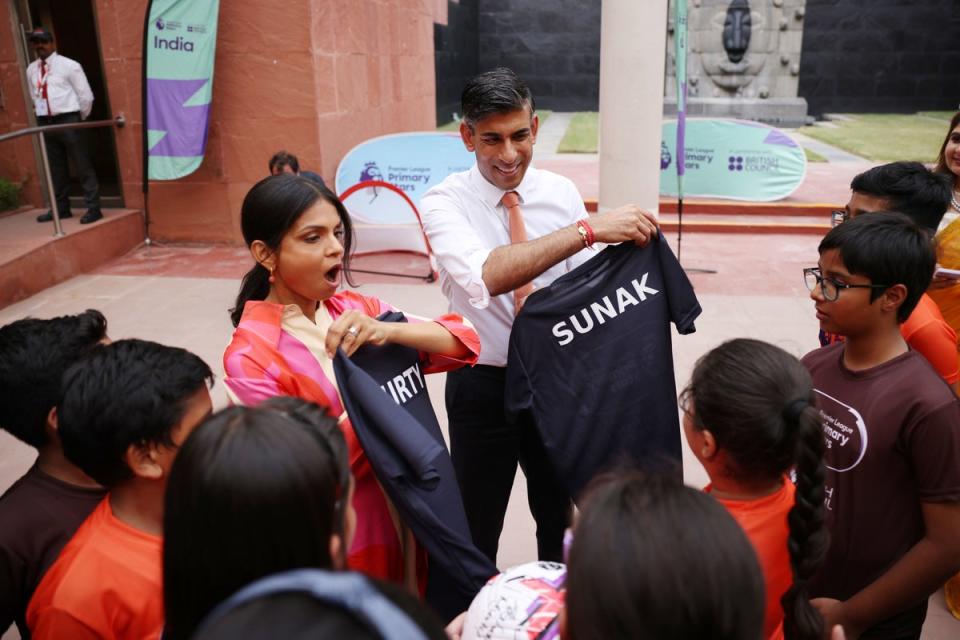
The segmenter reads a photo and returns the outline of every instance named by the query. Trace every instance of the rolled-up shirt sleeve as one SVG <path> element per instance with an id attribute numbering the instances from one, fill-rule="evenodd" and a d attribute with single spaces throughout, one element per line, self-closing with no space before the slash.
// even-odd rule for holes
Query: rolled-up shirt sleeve
<path id="1" fill-rule="evenodd" d="M 424 226 L 432 250 L 442 269 L 462 288 L 468 293 L 470 305 L 478 309 L 484 309 L 489 305 L 490 295 L 482 277 L 483 265 L 492 251 L 482 245 L 455 198 L 441 193 L 429 193 L 421 199 Z"/>

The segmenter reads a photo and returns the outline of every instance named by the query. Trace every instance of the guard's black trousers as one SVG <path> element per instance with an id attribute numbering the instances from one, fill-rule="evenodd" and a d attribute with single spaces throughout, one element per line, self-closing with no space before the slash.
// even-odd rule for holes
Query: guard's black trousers
<path id="1" fill-rule="evenodd" d="M 59 213 L 70 212 L 69 194 L 70 180 L 68 158 L 73 163 L 84 192 L 85 204 L 88 209 L 100 207 L 99 186 L 96 174 L 90 158 L 90 148 L 91 142 L 87 129 L 53 132 L 44 132 L 44 139 Z M 38 117 L 38 125 L 44 125 L 80 122 L 81 118 L 79 112 L 71 112 L 48 117 L 44 116 Z"/>

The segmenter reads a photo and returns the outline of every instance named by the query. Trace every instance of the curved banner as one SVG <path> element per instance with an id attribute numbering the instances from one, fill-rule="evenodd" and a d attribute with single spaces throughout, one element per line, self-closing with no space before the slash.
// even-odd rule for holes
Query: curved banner
<path id="1" fill-rule="evenodd" d="M 202 161 L 206 146 L 212 89 L 219 2 L 215 0 L 153 0 L 148 4 L 144 34 L 143 66 L 144 76 L 143 99 L 146 127 L 144 145 L 147 166 L 145 174 L 149 180 L 170 180 L 185 176 L 196 170 Z"/>
<path id="2" fill-rule="evenodd" d="M 416 206 L 429 188 L 439 183 L 451 173 L 465 171 L 473 165 L 475 156 L 466 150 L 459 134 L 442 132 L 415 132 L 388 135 L 370 139 L 356 146 L 345 155 L 337 169 L 335 185 L 337 194 L 341 194 L 361 182 L 382 181 L 397 186 Z M 350 213 L 360 221 L 371 224 L 409 224 L 415 221 L 408 206 L 398 206 L 398 199 L 384 189 L 369 190 L 361 205 L 358 198 L 348 206 Z"/>
<path id="3" fill-rule="evenodd" d="M 747 120 L 699 119 L 686 119 L 683 190 L 686 197 L 713 197 L 752 201 L 772 201 L 785 198 L 800 186 L 805 176 L 807 162 L 803 149 L 790 135 L 779 129 Z M 660 195 L 678 196 L 678 181 L 675 167 L 676 157 L 677 121 L 666 121 L 662 128 L 660 175 Z"/>

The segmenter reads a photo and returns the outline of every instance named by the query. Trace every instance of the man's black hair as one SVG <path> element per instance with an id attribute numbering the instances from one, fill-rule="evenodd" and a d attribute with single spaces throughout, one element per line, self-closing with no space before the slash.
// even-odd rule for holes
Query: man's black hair
<path id="1" fill-rule="evenodd" d="M 75 362 L 87 354 L 106 337 L 107 321 L 100 311 L 89 310 L 84 313 L 47 319 L 28 318 L 16 321 L 0 328 L 0 427 L 28 445 L 39 448 L 47 444 L 46 425 L 49 412 L 58 402 L 63 373 Z"/>
<path id="2" fill-rule="evenodd" d="M 949 177 L 934 172 L 926 168 L 922 163 L 901 161 L 889 163 L 872 168 L 854 177 L 850 186 L 853 191 L 886 199 L 888 203 L 887 209 L 905 214 L 921 226 L 935 233 L 950 202 L 952 185 Z"/>
<path id="3" fill-rule="evenodd" d="M 472 128 L 477 122 L 490 115 L 508 113 L 529 107 L 531 117 L 535 110 L 535 102 L 529 87 L 509 68 L 501 67 L 479 74 L 469 81 L 463 91 L 461 98 L 462 117 Z"/>
<path id="4" fill-rule="evenodd" d="M 930 233 L 905 215 L 897 212 L 877 212 L 858 216 L 832 229 L 820 243 L 818 250 L 821 255 L 827 250 L 836 249 L 846 269 L 851 273 L 869 278 L 872 284 L 891 286 L 901 283 L 907 287 L 907 294 L 897 313 L 897 319 L 901 324 L 909 317 L 930 283 L 936 264 L 935 244 Z M 874 301 L 883 293 L 883 289 L 872 289 L 870 301 Z"/>
<path id="5" fill-rule="evenodd" d="M 97 347 L 89 356 L 70 367 L 64 376 L 62 394 L 58 409 L 58 430 L 66 457 L 100 484 L 109 488 L 131 477 L 132 473 L 125 460 L 125 453 L 131 445 L 155 444 L 173 447 L 172 432 L 185 415 L 187 399 L 213 381 L 212 371 L 199 357 L 185 350 L 142 340 L 128 339 Z"/>
<path id="6" fill-rule="evenodd" d="M 280 169 L 281 173 L 285 166 L 290 166 L 297 175 L 300 171 L 298 157 L 284 150 L 281 150 L 274 154 L 269 161 L 268 167 L 271 174 L 273 174 L 275 168 Z"/>

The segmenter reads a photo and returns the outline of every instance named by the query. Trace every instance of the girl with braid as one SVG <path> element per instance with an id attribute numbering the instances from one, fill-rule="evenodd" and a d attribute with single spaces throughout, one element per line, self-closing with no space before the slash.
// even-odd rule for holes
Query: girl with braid
<path id="1" fill-rule="evenodd" d="M 817 570 L 829 544 L 824 524 L 824 436 L 814 401 L 811 378 L 799 361 L 778 347 L 752 339 L 734 339 L 714 349 L 698 360 L 688 387 L 682 392 L 683 426 L 688 444 L 712 480 L 705 490 L 718 500 L 742 527 L 754 547 L 763 570 L 767 601 L 763 638 L 818 639 L 823 637 L 823 619 L 810 604 L 807 583 Z M 796 485 L 787 476 L 795 471 Z"/>

